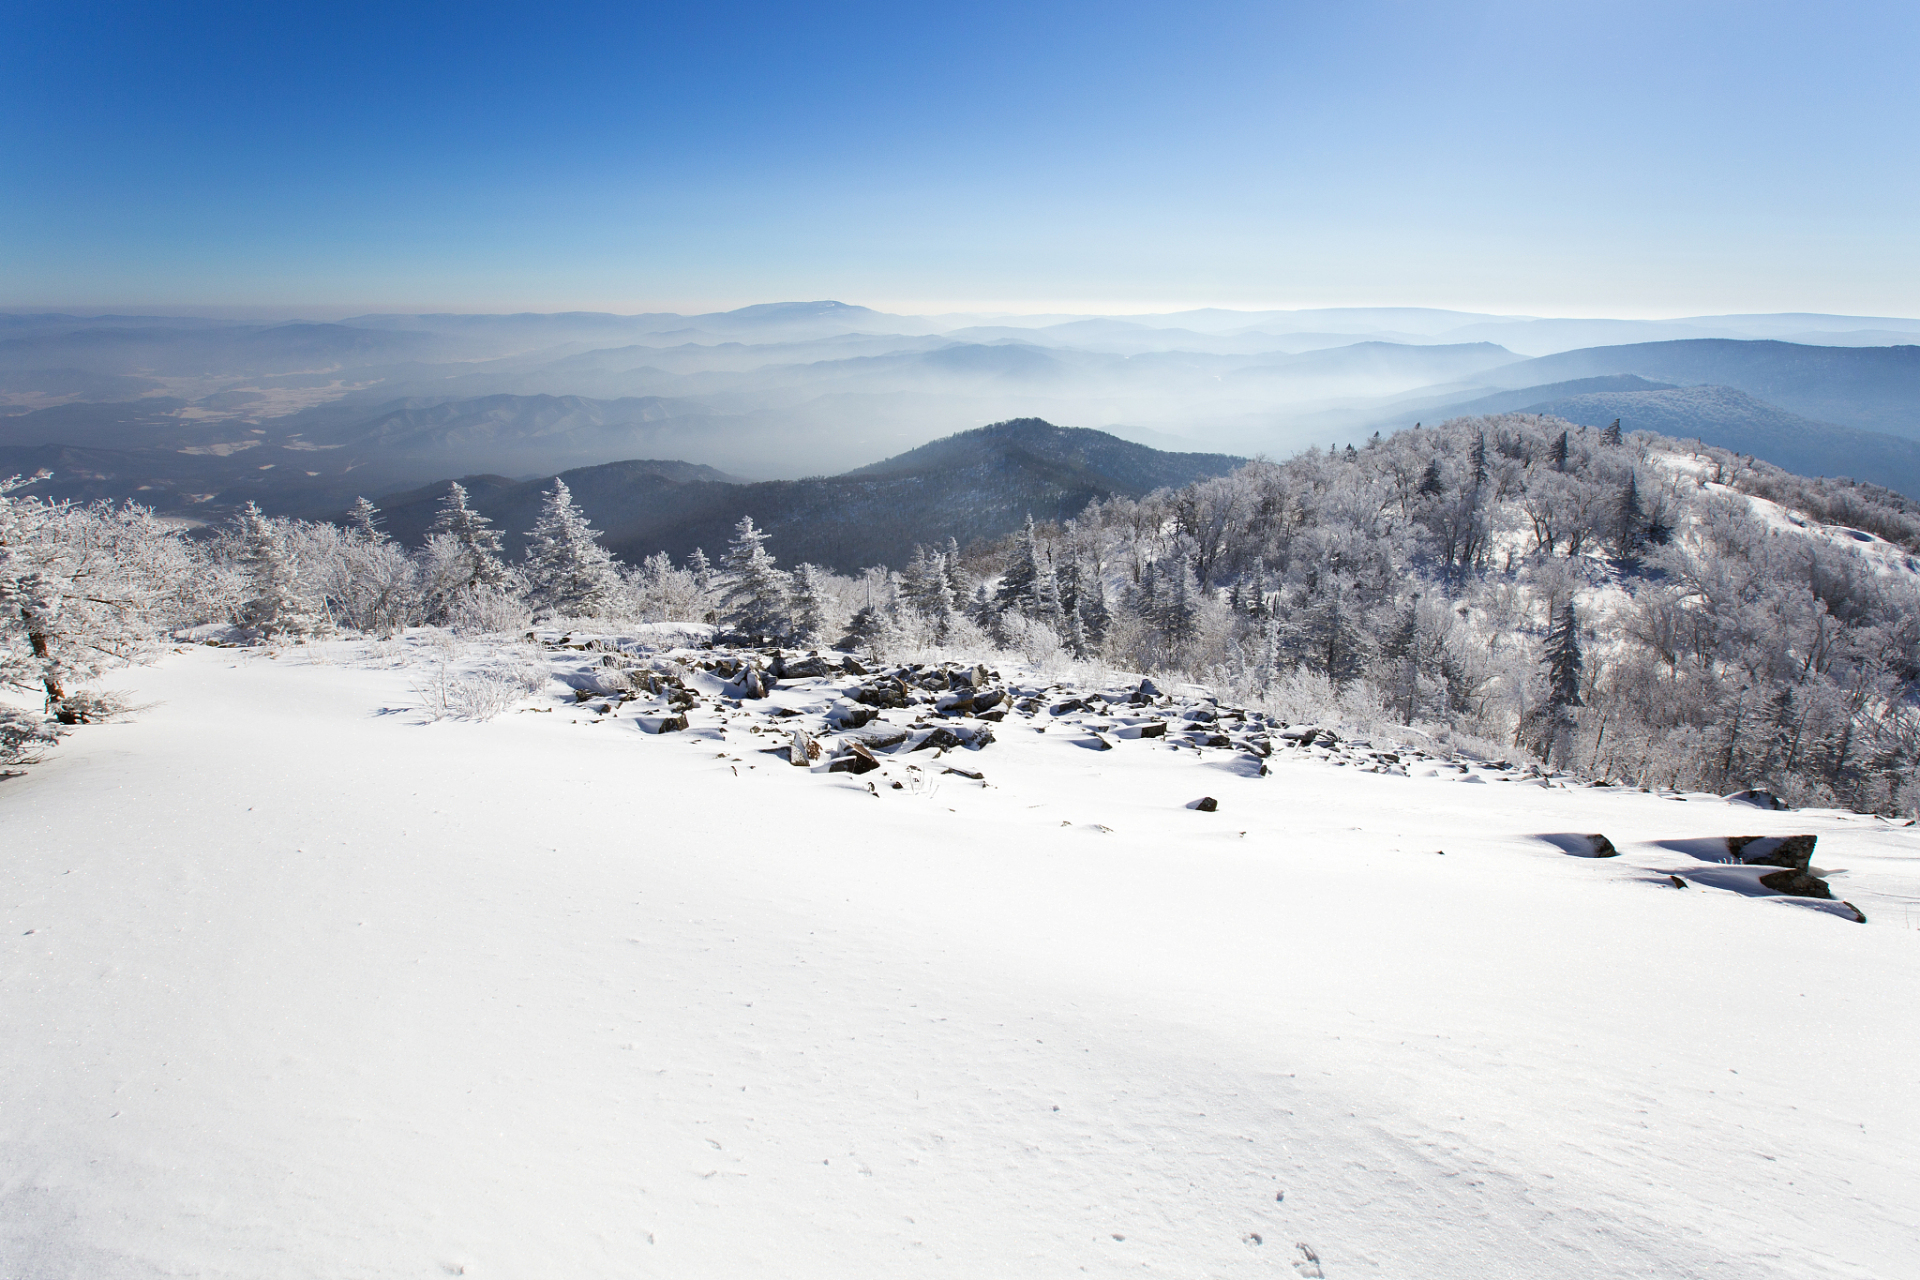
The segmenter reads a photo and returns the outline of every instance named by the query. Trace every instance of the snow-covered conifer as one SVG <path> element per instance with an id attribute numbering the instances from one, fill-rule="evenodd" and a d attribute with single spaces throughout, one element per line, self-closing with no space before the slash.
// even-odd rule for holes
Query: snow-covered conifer
<path id="1" fill-rule="evenodd" d="M 458 584 L 459 589 L 502 588 L 510 583 L 510 574 L 501 556 L 501 533 L 488 527 L 492 521 L 469 506 L 467 490 L 457 482 L 452 482 L 430 531 L 448 536 L 457 550 L 462 580 Z"/>
<path id="2" fill-rule="evenodd" d="M 584 512 L 573 501 L 566 483 L 557 477 L 543 499 L 541 515 L 527 535 L 526 568 L 530 602 L 537 608 L 559 616 L 593 617 L 605 613 L 620 583 L 609 552 L 601 546 Z"/>
<path id="3" fill-rule="evenodd" d="M 732 580 L 727 593 L 725 619 L 730 626 L 751 637 L 776 638 L 784 634 L 789 614 L 789 575 L 777 568 L 775 558 L 765 550 L 768 534 L 754 525 L 750 515 L 743 515 L 737 524 L 725 563 Z"/>
<path id="4" fill-rule="evenodd" d="M 239 515 L 242 562 L 247 576 L 249 595 L 241 610 L 239 622 L 265 636 L 302 638 L 319 631 L 321 622 L 302 587 L 300 569 L 290 547 L 286 529 L 280 523 L 265 516 L 251 500 Z"/>

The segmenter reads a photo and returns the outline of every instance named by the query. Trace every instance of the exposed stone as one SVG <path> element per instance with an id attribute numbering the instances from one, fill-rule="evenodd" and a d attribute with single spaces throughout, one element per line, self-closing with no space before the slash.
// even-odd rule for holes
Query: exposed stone
<path id="1" fill-rule="evenodd" d="M 1801 869 L 1788 868 L 1759 877 L 1759 883 L 1776 892 L 1787 895 L 1831 900 L 1833 896 L 1827 882 Z"/>
<path id="2" fill-rule="evenodd" d="M 1736 860 L 1748 865 L 1766 865 L 1805 871 L 1809 868 L 1817 837 L 1813 835 L 1795 835 L 1782 837 L 1739 836 L 1726 838 L 1727 847 L 1730 855 Z"/>
<path id="3" fill-rule="evenodd" d="M 636 718 L 642 731 L 652 734 L 659 734 L 685 730 L 690 726 L 687 717 L 683 714 L 670 714 L 666 715 L 643 715 Z"/>
<path id="4" fill-rule="evenodd" d="M 821 756 L 821 749 L 816 741 L 810 735 L 800 728 L 796 728 L 791 731 L 790 741 L 787 750 L 789 764 L 800 767 L 809 767 Z"/>
<path id="5" fill-rule="evenodd" d="M 909 730 L 903 727 L 879 721 L 859 727 L 844 729 L 839 736 L 841 742 L 871 750 L 885 750 L 905 741 L 909 735 Z"/>
<path id="6" fill-rule="evenodd" d="M 1784 799 L 1764 788 L 1750 788 L 1734 792 L 1724 797 L 1728 802 L 1746 805 L 1766 810 L 1783 811 L 1792 808 Z"/>
<path id="7" fill-rule="evenodd" d="M 1208 796 L 1189 803 L 1186 807 L 1190 809 L 1202 812 L 1216 812 L 1219 804 L 1215 798 Z"/>
<path id="8" fill-rule="evenodd" d="M 848 773 L 858 775 L 880 768 L 880 763 L 875 756 L 860 743 L 854 742 L 847 753 L 834 758 L 829 762 L 828 773 Z"/>

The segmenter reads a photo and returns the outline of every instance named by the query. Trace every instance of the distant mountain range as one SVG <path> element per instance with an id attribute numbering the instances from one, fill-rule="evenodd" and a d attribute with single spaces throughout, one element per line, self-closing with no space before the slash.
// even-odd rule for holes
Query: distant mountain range
<path id="1" fill-rule="evenodd" d="M 322 515 L 359 492 L 398 491 L 439 476 L 488 474 L 522 479 L 629 458 L 676 458 L 750 480 L 845 472 L 984 423 L 1033 418 L 1076 424 L 1166 451 L 1275 456 L 1461 413 L 1552 408 L 1581 420 L 1613 417 L 1739 449 L 1808 473 L 1870 476 L 1920 492 L 1920 472 L 1903 441 L 1920 440 L 1920 344 L 1920 320 L 1795 314 L 1654 321 L 1536 319 L 1410 308 L 1242 312 L 1207 309 L 1156 316 L 901 316 L 837 302 L 793 302 L 714 313 L 355 316 L 332 322 L 240 323 L 192 317 L 0 315 L 0 472 L 59 463 L 52 490 L 72 497 L 138 497 L 176 515 L 217 518 L 250 498 L 274 510 Z"/>
<path id="2" fill-rule="evenodd" d="M 616 554 L 633 563 L 658 550 L 682 558 L 697 546 L 718 557 L 743 514 L 770 532 L 769 548 L 786 563 L 809 561 L 847 573 L 875 563 L 901 567 L 916 543 L 956 539 L 963 547 L 1016 530 L 1029 514 L 1042 521 L 1072 518 L 1094 499 L 1136 495 L 1231 471 L 1246 460 L 1226 455 L 1165 453 L 1093 430 L 1064 428 L 1026 418 L 961 433 L 846 474 L 795 481 L 741 483 L 710 469 L 676 462 L 630 461 L 561 472 L 576 499 Z M 472 505 L 495 521 L 516 556 L 553 478 L 514 482 L 498 476 L 463 477 Z M 422 540 L 449 488 L 444 480 L 380 499 L 390 533 L 410 545 Z"/>

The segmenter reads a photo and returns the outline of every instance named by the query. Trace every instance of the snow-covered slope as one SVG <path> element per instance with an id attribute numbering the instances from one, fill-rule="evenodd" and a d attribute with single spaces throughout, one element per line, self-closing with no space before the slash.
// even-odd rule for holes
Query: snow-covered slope
<path id="1" fill-rule="evenodd" d="M 1261 777 L 1244 754 L 1125 739 L 1095 751 L 1064 716 L 1007 716 L 987 749 L 889 758 L 863 777 L 795 768 L 766 753 L 768 719 L 705 696 L 686 732 L 646 735 L 629 708 L 600 715 L 559 688 L 490 723 L 422 722 L 422 649 L 342 643 L 268 653 L 191 647 L 119 679 L 152 706 L 129 723 L 86 728 L 45 765 L 0 784 L 7 951 L 0 993 L 0 1275 L 27 1277 L 949 1277 L 1094 1275 L 1404 1277 L 1902 1277 L 1920 1268 L 1911 1207 L 1920 1201 L 1920 1027 L 1909 1013 L 1920 970 L 1920 838 L 1879 819 L 1550 785 L 1499 770 L 1362 771 L 1357 756 L 1277 749 Z M 1667 879 L 1707 865 L 1660 840 L 1804 832 L 1868 922 Z M 1605 832 L 1622 857 L 1571 858 L 1543 835 Z"/>

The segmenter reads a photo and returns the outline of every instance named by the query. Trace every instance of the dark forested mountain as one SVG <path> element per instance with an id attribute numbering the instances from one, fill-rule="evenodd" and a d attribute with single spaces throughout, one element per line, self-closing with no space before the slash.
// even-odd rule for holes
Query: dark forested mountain
<path id="1" fill-rule="evenodd" d="M 1576 394 L 1529 404 L 1522 411 L 1553 415 L 1579 424 L 1603 427 L 1617 418 L 1626 431 L 1648 431 L 1675 438 L 1690 439 L 1753 456 L 1800 475 L 1845 477 L 1874 483 L 1909 496 L 1920 496 L 1920 441 L 1803 418 L 1728 386 L 1697 386 L 1654 390 Z"/>
<path id="2" fill-rule="evenodd" d="M 661 549 L 679 558 L 700 546 L 713 553 L 726 544 L 739 517 L 749 515 L 771 534 L 769 548 L 785 562 L 808 561 L 846 572 L 872 564 L 902 565 L 916 542 L 976 541 L 1001 537 L 1031 516 L 1044 521 L 1070 518 L 1095 499 L 1135 495 L 1229 472 L 1245 460 L 1225 455 L 1164 453 L 1093 430 L 1061 428 L 1037 419 L 1022 419 L 962 433 L 845 475 L 794 481 L 735 483 L 710 468 L 681 463 L 625 462 L 565 471 L 562 476 L 610 549 L 632 564 Z M 516 554 L 552 477 L 516 483 L 498 475 L 463 478 L 474 507 L 497 522 Z M 392 534 L 413 544 L 423 537 L 448 486 L 441 481 L 380 500 Z"/>
<path id="3" fill-rule="evenodd" d="M 1803 416 L 1865 430 L 1920 439 L 1920 346 L 1836 347 L 1761 340 L 1702 339 L 1599 347 L 1566 352 L 1504 367 L 1489 379 L 1512 388 L 1611 374 L 1632 374 L 1674 384 L 1708 384 L 1730 387 Z"/>

